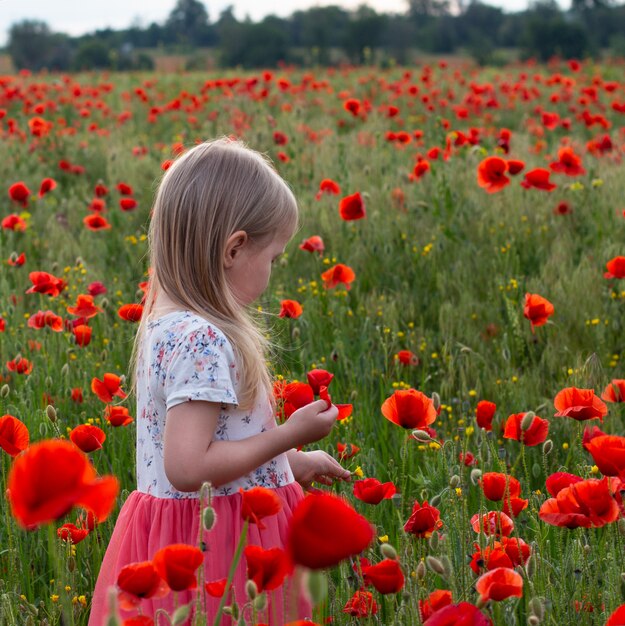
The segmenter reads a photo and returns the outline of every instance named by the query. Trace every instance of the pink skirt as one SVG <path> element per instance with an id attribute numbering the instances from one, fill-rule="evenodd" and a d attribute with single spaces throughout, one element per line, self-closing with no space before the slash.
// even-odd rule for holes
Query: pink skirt
<path id="1" fill-rule="evenodd" d="M 151 560 L 157 551 L 170 544 L 182 543 L 197 546 L 200 517 L 199 500 L 195 498 L 183 499 L 159 498 L 134 490 L 123 504 L 103 560 L 94 592 L 89 622 L 89 626 L 104 626 L 109 612 L 108 589 L 115 586 L 120 570 L 128 564 Z M 242 496 L 237 493 L 226 496 L 213 496 L 211 502 L 216 514 L 216 522 L 211 531 L 201 533 L 206 549 L 202 581 L 211 582 L 226 578 L 239 540 L 243 524 L 241 513 Z M 297 568 L 294 575 L 287 579 L 282 587 L 267 593 L 268 600 L 267 607 L 257 614 L 257 622 L 280 626 L 287 622 L 311 617 L 312 611 L 310 603 L 302 590 L 302 573 Z M 284 546 L 293 509 L 304 497 L 301 486 L 296 482 L 274 489 L 283 501 L 283 508 L 279 514 L 262 519 L 266 528 L 260 531 L 255 523 L 248 526 L 247 544 L 260 546 L 265 549 Z M 221 599 L 211 597 L 199 586 L 197 590 L 173 593 L 159 599 L 144 599 L 135 611 L 118 610 L 123 619 L 141 614 L 153 617 L 157 609 L 163 608 L 171 615 L 176 608 L 196 600 L 198 592 L 204 595 L 201 601 L 207 613 L 207 623 L 212 625 Z M 245 559 L 242 555 L 233 582 L 233 593 L 240 610 L 248 600 L 245 593 L 246 571 Z M 221 622 L 224 626 L 232 621 L 224 615 Z"/>

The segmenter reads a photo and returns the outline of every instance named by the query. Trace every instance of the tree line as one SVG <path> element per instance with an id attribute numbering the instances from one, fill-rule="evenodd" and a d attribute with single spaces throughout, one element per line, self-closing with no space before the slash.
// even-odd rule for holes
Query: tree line
<path id="1" fill-rule="evenodd" d="M 606 54 L 625 57 L 625 5 L 614 0 L 573 0 L 570 9 L 562 10 L 554 0 L 532 0 L 526 10 L 510 13 L 476 0 L 408 0 L 405 14 L 378 12 L 364 4 L 351 12 L 333 4 L 300 10 L 284 18 L 270 15 L 258 21 L 236 19 L 232 5 L 224 9 L 212 22 L 204 3 L 197 0 L 178 0 L 164 23 L 153 22 L 146 26 L 134 24 L 124 30 L 102 29 L 76 37 L 52 31 L 46 23 L 38 20 L 25 20 L 11 25 L 6 49 L 18 69 L 63 71 L 101 69 L 152 69 L 154 52 L 186 55 L 188 70 L 206 67 L 207 54 L 221 67 L 272 67 L 282 62 L 308 66 L 347 63 L 408 63 L 419 53 L 446 54 L 465 53 L 481 64 L 505 62 L 504 50 L 513 50 L 522 58 L 534 58 L 544 61 L 552 57 L 581 58 Z"/>

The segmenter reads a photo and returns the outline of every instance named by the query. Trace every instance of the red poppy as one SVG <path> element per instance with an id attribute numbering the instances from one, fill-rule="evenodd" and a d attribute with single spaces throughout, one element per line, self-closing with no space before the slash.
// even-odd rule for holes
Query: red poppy
<path id="1" fill-rule="evenodd" d="M 606 263 L 606 268 L 608 270 L 604 273 L 604 277 L 609 279 L 613 278 L 620 279 L 625 278 L 625 256 L 616 256 Z"/>
<path id="2" fill-rule="evenodd" d="M 487 499 L 493 501 L 499 501 L 507 497 L 512 497 L 519 496 L 521 492 L 521 486 L 519 481 L 515 478 L 506 474 L 497 472 L 487 472 L 481 475 L 479 483 Z"/>
<path id="3" fill-rule="evenodd" d="M 361 104 L 359 100 L 353 98 L 349 98 L 344 101 L 343 106 L 344 109 L 349 112 L 354 116 L 358 115 L 361 109 Z"/>
<path id="4" fill-rule="evenodd" d="M 136 303 L 134 304 L 125 304 L 121 306 L 118 310 L 118 316 L 125 321 L 136 322 L 140 321 L 143 313 L 143 305 Z"/>
<path id="5" fill-rule="evenodd" d="M 85 454 L 68 441 L 58 440 L 45 440 L 32 445 L 15 458 L 8 477 L 8 496 L 11 506 L 12 513 L 22 527 L 33 528 L 60 518 L 67 514 L 75 506 L 82 506 L 91 510 L 99 522 L 104 521 L 114 506 L 119 488 L 118 480 L 112 476 L 97 477 L 96 472 Z"/>
<path id="6" fill-rule="evenodd" d="M 546 500 L 540 507 L 539 516 L 542 521 L 552 525 L 566 527 L 570 529 L 580 527 L 600 527 L 617 520 L 620 515 L 619 507 L 611 492 L 607 476 L 600 480 L 592 479 L 578 481 L 559 491 L 556 497 Z"/>
<path id="7" fill-rule="evenodd" d="M 584 445 L 585 449 L 591 454 L 596 465 L 601 473 L 605 476 L 617 476 L 625 479 L 625 437 L 614 435 L 604 435 L 593 438 Z"/>
<path id="8" fill-rule="evenodd" d="M 221 598 L 224 594 L 226 590 L 227 578 L 225 578 L 218 580 L 205 583 L 205 591 L 212 597 Z"/>
<path id="9" fill-rule="evenodd" d="M 602 392 L 601 398 L 607 402 L 616 403 L 625 402 L 625 379 L 612 379 Z"/>
<path id="10" fill-rule="evenodd" d="M 114 396 L 121 397 L 119 398 L 124 399 L 128 396 L 120 387 L 122 381 L 121 377 L 111 373 L 105 373 L 102 380 L 95 378 L 92 379 L 91 384 L 91 388 L 101 401 L 108 403 L 112 402 Z"/>
<path id="11" fill-rule="evenodd" d="M 88 207 L 89 210 L 100 213 L 104 212 L 106 208 L 106 202 L 100 198 L 94 198 L 90 203 Z"/>
<path id="12" fill-rule="evenodd" d="M 535 416 L 532 419 L 529 426 L 524 430 L 521 425 L 525 417 L 526 413 L 517 413 L 509 416 L 505 424 L 503 437 L 521 442 L 527 446 L 534 446 L 544 442 L 548 436 L 549 424 L 548 420 Z"/>
<path id="13" fill-rule="evenodd" d="M 371 585 L 380 593 L 385 595 L 399 592 L 404 587 L 405 579 L 400 565 L 398 561 L 393 559 L 386 559 L 374 565 L 366 566 L 362 568 L 365 584 Z"/>
<path id="14" fill-rule="evenodd" d="M 329 289 L 334 288 L 341 284 L 348 290 L 351 288 L 351 284 L 355 279 L 355 273 L 351 268 L 343 264 L 337 264 L 320 275 L 324 283 L 324 288 Z"/>
<path id="15" fill-rule="evenodd" d="M 515 496 L 513 497 L 504 499 L 502 505 L 502 512 L 511 517 L 517 517 L 522 511 L 528 507 L 529 500 Z"/>
<path id="16" fill-rule="evenodd" d="M 81 403 L 84 401 L 83 397 L 83 393 L 81 388 L 72 388 L 71 393 L 71 400 L 77 403 Z"/>
<path id="17" fill-rule="evenodd" d="M 27 448 L 29 444 L 29 431 L 25 424 L 14 416 L 8 414 L 0 417 L 0 447 L 8 454 L 13 457 L 17 456 L 21 452 Z"/>
<path id="18" fill-rule="evenodd" d="M 44 178 L 41 183 L 38 195 L 40 198 L 50 191 L 56 188 L 57 184 L 55 180 L 51 178 Z"/>
<path id="19" fill-rule="evenodd" d="M 476 410 L 476 423 L 482 428 L 487 431 L 492 431 L 492 422 L 496 409 L 496 404 L 486 400 L 482 400 L 477 403 Z"/>
<path id="20" fill-rule="evenodd" d="M 128 609 L 130 609 L 139 604 L 141 599 L 158 598 L 165 596 L 169 592 L 169 588 L 157 571 L 152 561 L 143 561 L 129 564 L 121 569 L 117 578 L 117 586 L 120 591 L 119 598 L 121 604 Z"/>
<path id="21" fill-rule="evenodd" d="M 104 416 L 107 422 L 114 427 L 119 427 L 126 426 L 133 422 L 133 418 L 129 415 L 128 408 L 115 405 L 107 405 L 105 409 Z"/>
<path id="22" fill-rule="evenodd" d="M 204 557 L 202 551 L 197 547 L 185 544 L 173 544 L 167 546 L 156 552 L 152 562 L 158 574 L 167 584 L 174 591 L 181 591 L 195 589 L 197 585 L 196 571 L 204 561 Z"/>
<path id="23" fill-rule="evenodd" d="M 72 328 L 72 330 L 77 346 L 86 347 L 90 343 L 92 335 L 92 328 L 84 324 L 80 324 Z"/>
<path id="24" fill-rule="evenodd" d="M 523 580 L 522 576 L 512 569 L 503 567 L 494 569 L 482 575 L 475 583 L 475 587 L 480 596 L 481 602 L 494 601 L 500 601 L 510 597 L 522 597 L 523 593 Z"/>
<path id="25" fill-rule="evenodd" d="M 487 617 L 474 605 L 467 602 L 461 602 L 457 604 L 450 604 L 436 611 L 425 623 L 426 626 L 492 626 L 492 621 Z"/>
<path id="26" fill-rule="evenodd" d="M 473 529 L 476 533 L 483 532 L 487 535 L 502 536 L 510 536 L 514 528 L 514 522 L 507 514 L 497 511 L 490 511 L 484 514 L 480 513 L 473 515 L 470 521 Z"/>
<path id="27" fill-rule="evenodd" d="M 412 173 L 408 176 L 412 180 L 418 180 L 422 178 L 425 174 L 431 170 L 431 163 L 427 160 L 424 159 L 417 162 L 414 167 Z"/>
<path id="28" fill-rule="evenodd" d="M 277 145 L 286 145 L 288 142 L 288 136 L 284 133 L 280 131 L 274 131 L 273 136 L 274 143 Z"/>
<path id="29" fill-rule="evenodd" d="M 303 312 L 303 308 L 301 304 L 295 300 L 291 300 L 287 299 L 281 301 L 281 307 L 279 317 L 284 318 L 296 319 L 300 317 Z"/>
<path id="30" fill-rule="evenodd" d="M 20 204 L 24 207 L 27 207 L 29 198 L 31 194 L 31 192 L 27 186 L 21 181 L 20 181 L 13 184 L 9 187 L 8 194 L 11 200 Z"/>
<path id="31" fill-rule="evenodd" d="M 563 472 L 556 472 L 547 477 L 546 482 L 546 487 L 547 491 L 551 496 L 556 497 L 559 492 L 577 482 L 580 482 L 584 479 L 574 474 Z"/>
<path id="32" fill-rule="evenodd" d="M 263 549 L 262 547 L 254 545 L 249 545 L 245 548 L 244 553 L 247 563 L 247 578 L 253 580 L 256 585 L 258 592 L 261 593 L 266 590 L 272 590 L 281 586 L 285 578 L 290 572 L 292 568 L 286 552 L 280 548 Z"/>
<path id="33" fill-rule="evenodd" d="M 470 451 L 465 452 L 459 452 L 459 461 L 463 463 L 464 465 L 469 467 L 480 464 L 478 460 Z"/>
<path id="34" fill-rule="evenodd" d="M 424 623 L 436 612 L 449 605 L 453 602 L 451 591 L 438 589 L 430 593 L 427 600 L 418 600 L 419 610 L 421 618 Z"/>
<path id="35" fill-rule="evenodd" d="M 49 310 L 44 312 L 40 310 L 38 313 L 31 315 L 26 325 L 30 328 L 41 329 L 47 326 L 56 332 L 61 332 L 63 329 L 63 321 L 61 317 L 56 315 L 55 313 Z"/>
<path id="36" fill-rule="evenodd" d="M 396 486 L 391 482 L 382 483 L 375 478 L 369 478 L 357 481 L 353 485 L 353 493 L 356 498 L 366 503 L 376 505 L 380 503 L 384 499 L 390 499 L 396 492 Z"/>
<path id="37" fill-rule="evenodd" d="M 72 523 L 67 523 L 57 529 L 57 536 L 64 541 L 71 543 L 75 545 L 85 539 L 90 532 L 88 528 L 78 528 Z"/>
<path id="38" fill-rule="evenodd" d="M 581 421 L 598 418 L 602 421 L 608 410 L 606 405 L 600 398 L 596 396 L 593 389 L 582 389 L 574 387 L 570 387 L 562 390 L 557 394 L 554 400 L 554 404 L 557 411 L 553 416 L 560 417 L 570 417 L 576 420 Z"/>
<path id="39" fill-rule="evenodd" d="M 139 616 L 130 617 L 123 620 L 120 626 L 155 626 L 153 618 L 145 615 L 137 615 Z M 129 606 L 125 608 L 130 608 Z"/>
<path id="40" fill-rule="evenodd" d="M 21 217 L 16 214 L 10 214 L 10 215 L 2 219 L 1 225 L 3 229 L 7 230 L 18 231 L 22 231 L 26 230 L 27 226 L 27 222 Z"/>
<path id="41" fill-rule="evenodd" d="M 18 355 L 16 358 L 10 361 L 6 362 L 6 365 L 9 370 L 15 372 L 19 374 L 27 375 L 31 373 L 33 366 L 32 362 Z"/>
<path id="42" fill-rule="evenodd" d="M 477 575 L 484 571 L 489 571 L 501 567 L 513 568 L 512 561 L 503 548 L 502 543 L 496 540 L 492 545 L 486 545 L 482 551 L 478 543 L 474 544 L 475 551 L 472 556 L 470 564 L 471 568 Z"/>
<path id="43" fill-rule="evenodd" d="M 113 226 L 103 217 L 97 213 L 93 213 L 83 218 L 83 222 L 88 229 L 94 231 L 109 229 Z"/>
<path id="44" fill-rule="evenodd" d="M 48 134 L 53 125 L 52 123 L 39 116 L 36 116 L 28 120 L 28 124 L 31 134 L 36 137 L 42 137 Z"/>
<path id="45" fill-rule="evenodd" d="M 366 214 L 364 201 L 359 191 L 353 194 L 342 198 L 339 203 L 339 213 L 341 218 L 346 221 L 352 221 L 365 218 Z"/>
<path id="46" fill-rule="evenodd" d="M 489 193 L 495 193 L 501 190 L 510 183 L 510 179 L 505 175 L 508 170 L 508 162 L 500 157 L 491 156 L 486 158 L 478 165 L 477 174 L 477 181 L 479 186 L 483 188 Z"/>
<path id="47" fill-rule="evenodd" d="M 314 369 L 307 372 L 307 379 L 314 395 L 318 395 L 321 387 L 328 387 L 333 379 L 335 375 L 323 369 Z"/>
<path id="48" fill-rule="evenodd" d="M 102 448 L 102 445 L 106 438 L 106 434 L 98 426 L 87 424 L 83 424 L 74 428 L 69 435 L 72 442 L 81 450 L 86 453 L 88 453 Z"/>
<path id="49" fill-rule="evenodd" d="M 119 205 L 122 211 L 130 211 L 136 208 L 138 204 L 134 198 L 121 198 L 119 201 Z"/>
<path id="50" fill-rule="evenodd" d="M 133 190 L 131 186 L 125 183 L 121 182 L 117 184 L 116 188 L 121 195 L 126 195 L 128 196 L 133 195 Z"/>
<path id="51" fill-rule="evenodd" d="M 91 283 L 87 286 L 87 290 L 90 296 L 95 296 L 103 294 L 107 292 L 107 289 L 103 283 L 99 281 L 96 281 Z"/>
<path id="52" fill-rule="evenodd" d="M 261 487 L 254 487 L 248 490 L 239 489 L 242 496 L 241 512 L 243 519 L 248 520 L 250 523 L 257 524 L 261 530 L 266 528 L 261 520 L 266 517 L 276 515 L 282 508 L 282 502 L 273 490 Z"/>
<path id="53" fill-rule="evenodd" d="M 374 537 L 374 531 L 367 519 L 360 515 L 343 499 L 333 495 L 324 493 L 306 496 L 295 508 L 290 523 L 287 541 L 287 550 L 293 562 L 311 569 L 323 569 L 337 564 L 345 558 L 360 553 L 370 544 Z M 327 520 L 332 520 L 330 525 Z"/>
<path id="54" fill-rule="evenodd" d="M 384 417 L 390 421 L 406 429 L 425 428 L 435 421 L 437 415 L 436 410 L 431 399 L 421 392 L 411 388 L 407 390 L 398 390 L 394 392 L 392 396 L 386 399 L 382 405 L 381 410 Z"/>
<path id="55" fill-rule="evenodd" d="M 419 357 L 416 354 L 409 350 L 401 350 L 394 356 L 402 365 L 407 366 L 418 366 L 420 363 Z"/>
<path id="56" fill-rule="evenodd" d="M 625 604 L 618 607 L 610 614 L 606 623 L 605 626 L 623 626 L 625 623 Z"/>
<path id="57" fill-rule="evenodd" d="M 336 444 L 337 450 L 339 454 L 339 460 L 343 460 L 352 458 L 356 454 L 360 451 L 360 448 L 350 443 L 340 443 L 340 442 Z"/>
<path id="58" fill-rule="evenodd" d="M 440 512 L 437 508 L 430 505 L 426 500 L 421 504 L 417 501 L 414 502 L 413 508 L 410 517 L 404 525 L 404 531 L 413 535 L 419 538 L 427 538 L 431 536 L 434 531 L 442 527 L 443 523 L 440 519 Z"/>
<path id="59" fill-rule="evenodd" d="M 524 313 L 524 317 L 530 320 L 532 333 L 536 326 L 541 326 L 545 324 L 550 316 L 554 314 L 554 308 L 553 304 L 543 297 L 537 294 L 526 293 L 525 296 Z"/>
<path id="60" fill-rule="evenodd" d="M 555 172 L 564 174 L 568 176 L 579 176 L 585 174 L 586 172 L 582 165 L 582 160 L 580 156 L 576 154 L 570 146 L 564 146 L 558 152 L 558 160 L 549 165 L 550 169 Z"/>
<path id="61" fill-rule="evenodd" d="M 283 411 L 284 417 L 288 418 L 296 410 L 314 401 L 314 394 L 312 388 L 307 383 L 292 382 L 283 386 L 280 397 L 283 401 Z"/>
<path id="62" fill-rule="evenodd" d="M 570 204 L 565 201 L 560 201 L 553 210 L 553 213 L 557 215 L 566 215 L 572 213 L 572 209 Z"/>
<path id="63" fill-rule="evenodd" d="M 509 175 L 515 175 L 521 172 L 525 167 L 525 162 L 521 160 L 509 159 L 507 161 Z"/>
<path id="64" fill-rule="evenodd" d="M 549 170 L 542 168 L 536 168 L 526 173 L 523 182 L 522 180 L 520 185 L 527 189 L 533 188 L 550 192 L 558 186 L 551 182 L 549 179 L 551 173 Z"/>
<path id="65" fill-rule="evenodd" d="M 51 297 L 56 297 L 63 291 L 66 286 L 66 282 L 62 279 L 56 277 L 46 272 L 40 271 L 37 271 L 29 273 L 29 279 L 34 285 L 24 293 L 40 293 L 48 295 Z"/>
<path id="66" fill-rule="evenodd" d="M 367 617 L 376 614 L 378 609 L 377 604 L 371 592 L 361 590 L 357 590 L 347 602 L 342 611 L 354 617 Z"/>
<path id="67" fill-rule="evenodd" d="M 107 187 L 103 184 L 101 183 L 97 183 L 94 188 L 94 192 L 97 197 L 102 197 L 107 195 L 109 191 Z"/>
<path id="68" fill-rule="evenodd" d="M 318 252 L 321 256 L 325 249 L 324 242 L 320 236 L 311 236 L 303 241 L 298 248 L 310 252 Z"/>

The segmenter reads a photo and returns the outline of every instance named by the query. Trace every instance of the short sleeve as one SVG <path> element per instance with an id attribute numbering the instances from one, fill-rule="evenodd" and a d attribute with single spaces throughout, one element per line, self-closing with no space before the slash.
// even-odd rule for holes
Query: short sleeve
<path id="1" fill-rule="evenodd" d="M 238 405 L 235 389 L 236 367 L 232 345 L 221 332 L 206 324 L 186 331 L 180 338 L 173 351 L 167 369 L 164 388 L 166 408 L 170 409 L 178 404 L 188 401 L 207 401 L 233 405 Z"/>

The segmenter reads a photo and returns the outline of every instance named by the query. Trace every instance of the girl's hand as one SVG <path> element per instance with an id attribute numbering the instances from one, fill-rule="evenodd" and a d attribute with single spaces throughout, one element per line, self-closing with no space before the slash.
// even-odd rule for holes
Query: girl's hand
<path id="1" fill-rule="evenodd" d="M 306 490 L 310 488 L 313 482 L 317 482 L 325 485 L 332 485 L 335 479 L 349 480 L 351 476 L 350 472 L 342 467 L 334 458 L 325 452 L 320 450 L 305 452 L 290 451 L 287 455 L 296 481 Z"/>
<path id="2" fill-rule="evenodd" d="M 310 403 L 292 413 L 288 420 L 281 427 L 286 434 L 288 432 L 293 447 L 298 447 L 318 441 L 329 434 L 338 416 L 338 409 L 334 404 L 329 407 L 325 400 L 319 400 Z"/>

